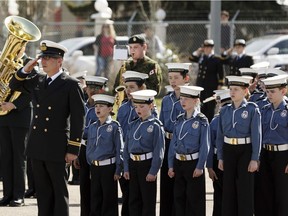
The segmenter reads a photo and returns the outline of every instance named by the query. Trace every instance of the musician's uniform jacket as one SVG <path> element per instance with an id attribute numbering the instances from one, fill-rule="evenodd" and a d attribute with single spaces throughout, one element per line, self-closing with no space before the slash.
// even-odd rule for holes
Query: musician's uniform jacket
<path id="1" fill-rule="evenodd" d="M 234 75 L 241 76 L 241 74 L 239 70 L 239 68 L 250 68 L 250 66 L 254 64 L 253 57 L 245 54 L 241 54 L 243 55 L 238 55 L 224 56 L 223 64 L 225 64 L 229 66 L 229 75 Z"/>
<path id="2" fill-rule="evenodd" d="M 138 72 L 148 74 L 148 79 L 145 80 L 145 82 L 147 89 L 151 89 L 157 91 L 159 94 L 160 90 L 162 81 L 162 72 L 160 67 L 158 63 L 150 58 L 146 56 L 142 59 L 139 59 L 135 64 L 132 59 L 130 59 L 124 63 L 120 69 L 120 70 L 117 75 L 114 86 L 114 89 L 118 86 L 120 85 L 120 73 L 124 73 L 129 70 Z"/>
<path id="3" fill-rule="evenodd" d="M 84 123 L 84 118 L 85 112 L 83 98 L 83 93 L 77 81 L 69 76 L 64 71 L 45 89 L 46 74 L 39 73 L 30 79 L 26 79 L 28 74 L 23 73 L 21 68 L 10 81 L 10 89 L 30 93 L 32 98 L 33 110 L 33 118 L 29 134 L 29 137 L 27 149 L 27 155 L 31 158 L 47 161 L 63 162 L 66 153 L 70 153 L 76 155 L 79 153 Z"/>

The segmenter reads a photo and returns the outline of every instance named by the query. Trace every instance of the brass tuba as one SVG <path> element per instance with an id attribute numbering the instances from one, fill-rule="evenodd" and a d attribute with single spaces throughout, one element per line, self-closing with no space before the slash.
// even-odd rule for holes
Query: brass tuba
<path id="1" fill-rule="evenodd" d="M 20 58 L 19 54 L 29 41 L 38 41 L 41 37 L 41 33 L 37 26 L 28 20 L 24 18 L 17 16 L 10 16 L 5 19 L 4 23 L 9 32 L 8 37 L 2 50 L 0 57 L 0 103 L 7 102 L 12 102 L 19 97 L 21 93 L 16 91 L 12 92 L 9 86 L 9 82 L 12 77 L 16 72 L 19 69 L 23 66 L 20 62 Z M 0 107 L 0 115 L 6 115 L 9 111 L 3 111 Z"/>
<path id="2" fill-rule="evenodd" d="M 122 74 L 126 72 L 126 62 L 123 62 L 125 63 L 121 66 L 119 74 L 119 86 L 118 86 L 115 88 L 116 96 L 115 102 L 113 108 L 114 112 L 116 113 L 120 107 L 122 103 L 125 98 L 125 88 L 126 90 L 125 84 L 123 80 Z"/>

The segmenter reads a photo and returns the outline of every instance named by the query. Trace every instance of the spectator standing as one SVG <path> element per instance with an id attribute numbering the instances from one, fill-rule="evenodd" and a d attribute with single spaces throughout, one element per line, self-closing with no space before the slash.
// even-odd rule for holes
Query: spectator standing
<path id="1" fill-rule="evenodd" d="M 235 27 L 230 25 L 229 20 L 229 16 L 230 18 L 229 12 L 225 10 L 224 10 L 222 11 L 221 12 L 221 53 L 222 53 L 226 50 L 230 48 L 230 41 L 232 36 L 234 40 L 234 35 Z M 231 28 L 233 28 L 233 35 L 231 35 Z"/>
<path id="2" fill-rule="evenodd" d="M 94 45 L 94 47 L 96 55 L 96 76 L 100 76 L 109 77 L 111 63 L 113 55 L 113 48 L 115 44 L 116 40 L 116 34 L 114 28 L 113 22 L 111 21 L 107 21 L 106 23 L 102 25 L 101 32 L 96 38 Z"/>
<path id="3" fill-rule="evenodd" d="M 190 60 L 199 64 L 199 69 L 196 81 L 196 85 L 204 88 L 204 89 L 200 96 L 201 101 L 213 95 L 213 90 L 221 88 L 224 82 L 223 66 L 221 62 L 221 58 L 214 55 L 214 49 L 213 51 L 214 44 L 214 40 L 208 39 L 210 40 L 205 40 L 203 46 L 199 48 L 191 55 Z M 210 101 L 210 102 L 203 104 L 201 108 L 201 112 L 207 117 L 210 122 L 214 116 L 215 108 L 216 104 L 215 101 Z"/>
<path id="4" fill-rule="evenodd" d="M 162 55 L 164 54 L 165 50 L 165 48 L 161 40 L 160 39 L 155 33 L 151 26 L 146 26 L 144 29 L 144 35 L 146 40 L 147 46 L 147 50 L 146 55 L 151 58 L 154 59 L 155 59 L 158 53 Z"/>
<path id="5" fill-rule="evenodd" d="M 52 41 L 45 40 L 40 43 L 41 52 L 39 56 L 45 73 L 37 73 L 32 79 L 26 79 L 37 63 L 38 59 L 31 60 L 22 68 L 16 72 L 10 83 L 10 89 L 18 91 L 27 92 L 32 96 L 33 110 L 33 118 L 28 141 L 27 150 L 27 156 L 32 159 L 32 163 L 37 194 L 38 216 L 69 216 L 69 201 L 67 185 L 67 173 L 66 166 L 76 159 L 79 153 L 84 123 L 84 111 L 83 92 L 79 85 L 77 80 L 67 75 L 62 67 L 64 53 L 68 51 L 65 47 Z"/>

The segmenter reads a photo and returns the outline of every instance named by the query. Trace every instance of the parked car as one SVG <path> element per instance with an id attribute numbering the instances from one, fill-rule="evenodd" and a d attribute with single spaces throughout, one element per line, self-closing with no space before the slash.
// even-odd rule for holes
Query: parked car
<path id="1" fill-rule="evenodd" d="M 267 61 L 270 63 L 270 67 L 281 67 L 282 69 L 287 67 L 288 63 L 288 35 L 284 34 L 276 34 L 272 35 L 267 35 L 260 37 L 254 38 L 251 40 L 247 42 L 246 51 L 247 54 L 252 56 L 254 60 L 254 63 L 262 62 L 263 61 Z"/>
<path id="2" fill-rule="evenodd" d="M 94 51 L 93 45 L 95 41 L 95 37 L 93 36 L 91 37 L 79 37 L 67 39 L 59 42 L 59 44 L 63 45 L 64 46 L 68 49 L 68 52 L 64 54 L 64 59 L 63 66 L 67 68 L 71 74 L 81 71 L 87 70 L 88 74 L 90 75 L 94 75 L 96 71 L 96 55 Z M 128 37 L 126 36 L 117 36 L 116 39 L 116 44 L 119 45 L 127 45 L 128 43 Z"/>

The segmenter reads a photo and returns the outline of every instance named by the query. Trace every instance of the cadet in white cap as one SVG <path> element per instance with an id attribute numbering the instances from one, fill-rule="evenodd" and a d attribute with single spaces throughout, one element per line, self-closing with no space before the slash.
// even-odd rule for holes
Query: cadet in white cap
<path id="1" fill-rule="evenodd" d="M 132 100 L 132 96 L 131 93 L 137 91 L 141 90 L 146 89 L 145 81 L 148 77 L 148 75 L 143 73 L 141 73 L 134 71 L 126 71 L 122 76 L 124 81 L 125 87 L 125 92 L 127 96 L 127 100 L 124 101 L 120 107 L 117 114 L 117 120 L 120 124 L 122 128 L 123 132 L 124 142 L 128 129 L 129 125 L 136 119 L 138 118 L 138 116 L 135 110 L 135 107 Z M 120 178 L 119 182 L 121 187 L 122 195 L 122 205 L 121 212 L 123 216 L 125 215 L 129 215 L 129 181 L 127 180 L 123 177 L 124 178 Z M 154 108 L 153 114 L 157 117 L 157 113 Z"/>
<path id="2" fill-rule="evenodd" d="M 254 177 L 253 173 L 257 170 L 261 143 L 261 127 L 260 112 L 257 105 L 252 102 L 247 102 L 245 97 L 248 93 L 248 88 L 252 78 L 248 76 L 227 76 L 232 103 L 225 106 L 220 110 L 219 121 L 217 132 L 216 147 L 217 145 L 217 155 L 219 162 L 219 169 L 224 171 L 223 178 L 223 197 L 222 214 L 223 216 L 234 215 L 253 215 L 253 211 Z"/>
<path id="3" fill-rule="evenodd" d="M 138 114 L 139 118 L 132 122 L 129 127 L 125 140 L 124 154 L 124 175 L 125 179 L 130 180 L 129 185 L 129 215 L 143 215 L 156 216 L 156 199 L 157 183 L 156 178 L 164 157 L 164 133 L 161 122 L 153 115 L 151 110 L 153 109 L 154 97 L 157 93 L 155 90 L 142 90 L 131 93 L 136 113 Z"/>
<path id="4" fill-rule="evenodd" d="M 201 94 L 200 100 L 202 101 L 212 95 L 214 90 L 219 88 L 223 86 L 224 82 L 224 77 L 222 61 L 221 57 L 214 55 L 214 49 L 213 51 L 214 44 L 213 40 L 205 40 L 203 46 L 197 49 L 197 51 L 193 52 L 192 57 L 188 58 L 193 62 L 197 62 L 199 65 L 199 69 L 196 81 L 196 85 L 205 88 Z M 210 122 L 214 116 L 216 103 L 212 101 L 202 105 L 201 110 L 203 112 Z"/>
<path id="5" fill-rule="evenodd" d="M 174 202 L 176 215 L 187 215 L 187 211 L 192 215 L 205 215 L 205 177 L 203 173 L 208 153 L 208 149 L 210 144 L 209 129 L 209 123 L 205 115 L 199 112 L 200 100 L 200 92 L 203 91 L 203 87 L 194 86 L 180 86 L 180 102 L 185 112 L 178 116 L 175 126 L 172 139 L 170 144 L 168 156 L 168 165 L 169 169 L 168 174 L 170 178 L 175 177 L 174 190 Z"/>
<path id="6" fill-rule="evenodd" d="M 87 162 L 92 166 L 90 167 L 91 173 L 91 208 L 90 215 L 111 215 L 118 216 L 118 196 L 117 181 L 120 178 L 121 166 L 120 152 L 122 152 L 123 142 L 122 135 L 122 131 L 119 123 L 111 118 L 111 114 L 113 110 L 114 96 L 102 94 L 97 94 L 92 96 L 92 97 L 95 102 L 95 110 L 98 120 L 89 127 L 86 152 Z"/>
<path id="7" fill-rule="evenodd" d="M 218 168 L 217 150 L 216 146 L 216 142 L 217 132 L 219 120 L 219 113 L 215 115 L 210 124 L 210 135 L 211 139 L 208 157 L 207 156 L 207 161 L 206 165 L 209 175 L 209 176 L 213 182 L 213 187 L 214 191 L 213 196 L 213 216 L 221 216 L 222 214 L 222 199 L 223 177 L 223 171 Z M 225 89 L 223 90 L 216 90 L 214 91 L 215 95 L 214 94 L 215 99 L 219 106 L 219 110 L 226 105 L 230 104 L 231 102 L 230 90 L 229 89 Z"/>
<path id="8" fill-rule="evenodd" d="M 288 117 L 287 113 L 288 109 L 287 101 L 284 100 L 284 97 L 287 93 L 287 82 L 288 74 L 273 77 L 263 80 L 265 85 L 268 99 L 271 103 L 263 107 L 261 111 L 263 133 L 262 144 L 262 150 L 260 159 L 261 163 L 259 173 L 256 191 L 257 198 L 255 208 L 255 215 L 258 216 L 274 215 L 281 216 L 287 215 L 288 209 L 287 200 L 288 202 L 288 132 Z"/>
<path id="9" fill-rule="evenodd" d="M 33 106 L 33 118 L 26 151 L 27 156 L 31 158 L 33 167 L 35 184 L 37 193 L 38 215 L 55 215 L 68 216 L 69 212 L 69 202 L 66 176 L 66 163 L 69 164 L 76 159 L 79 153 L 84 123 L 84 118 L 85 112 L 83 100 L 83 92 L 77 80 L 67 75 L 62 67 L 64 53 L 68 51 L 65 47 L 52 41 L 45 40 L 40 43 L 41 52 L 39 56 L 44 73 L 38 73 L 30 79 L 25 79 L 33 70 L 37 63 L 38 59 L 31 60 L 22 68 L 16 72 L 10 83 L 11 90 L 19 91 L 23 91 L 31 94 Z M 67 128 L 70 129 L 68 134 Z"/>
<path id="10" fill-rule="evenodd" d="M 222 56 L 224 57 L 223 64 L 225 64 L 229 66 L 229 70 L 228 75 L 237 75 L 237 76 L 241 75 L 240 71 L 238 70 L 241 68 L 249 68 L 254 63 L 253 60 L 252 56 L 248 55 L 245 53 L 246 41 L 243 39 L 236 39 L 234 43 L 234 47 L 224 52 Z M 233 53 L 231 52 L 236 51 Z"/>
<path id="11" fill-rule="evenodd" d="M 71 75 L 70 76 L 79 80 L 80 84 L 79 82 L 81 88 L 85 91 L 86 86 L 87 87 L 85 82 L 85 78 L 87 74 L 87 71 L 86 70 L 84 71 L 77 72 Z"/>
<path id="12" fill-rule="evenodd" d="M 180 97 L 180 86 L 182 86 L 189 82 L 189 78 L 188 74 L 192 63 L 167 63 L 166 65 L 168 68 L 168 77 L 169 83 L 173 90 L 166 95 L 165 95 L 162 101 L 161 105 L 160 120 L 163 124 L 165 132 L 165 153 L 163 163 L 161 168 L 160 189 L 160 216 L 171 216 L 175 215 L 174 204 L 174 197 L 173 193 L 174 183 L 174 178 L 169 178 L 168 174 L 168 161 L 167 157 L 171 139 L 174 128 L 175 123 L 178 115 L 185 112 L 184 111 L 179 101 Z"/>
<path id="13" fill-rule="evenodd" d="M 74 166 L 80 170 L 80 209 L 81 215 L 90 215 L 90 206 L 91 202 L 90 195 L 91 186 L 90 175 L 90 166 L 87 162 L 86 155 L 86 146 L 89 126 L 93 123 L 98 120 L 95 111 L 95 103 L 93 97 L 95 95 L 104 93 L 106 84 L 108 79 L 104 77 L 94 76 L 85 76 L 85 82 L 87 86 L 85 89 L 85 91 L 88 97 L 85 104 L 85 126 L 83 136 L 82 136 L 80 152 L 77 160 L 74 161 Z"/>

